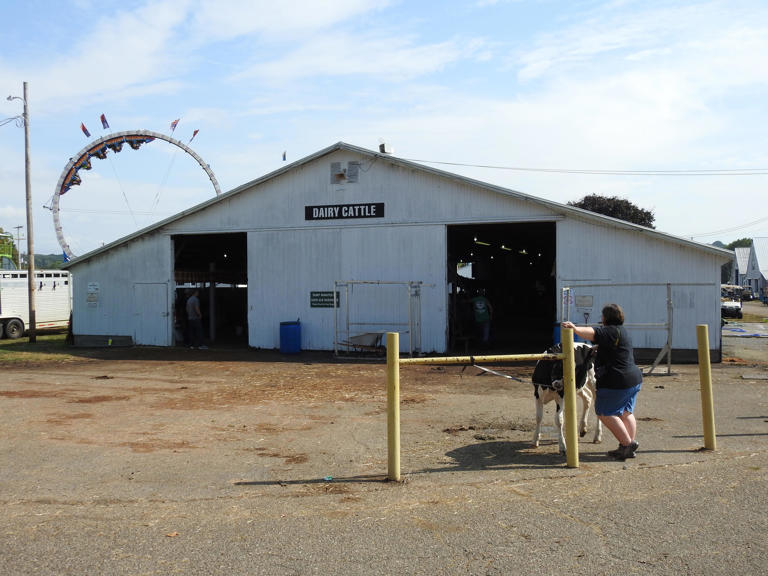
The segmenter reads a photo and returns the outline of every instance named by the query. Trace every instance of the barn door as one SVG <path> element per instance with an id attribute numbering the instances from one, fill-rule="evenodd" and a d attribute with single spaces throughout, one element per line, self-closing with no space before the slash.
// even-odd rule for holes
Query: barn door
<path id="1" fill-rule="evenodd" d="M 133 291 L 134 343 L 138 345 L 163 346 L 170 345 L 169 337 L 170 331 L 170 317 L 168 303 L 168 286 L 164 283 L 135 283 Z"/>

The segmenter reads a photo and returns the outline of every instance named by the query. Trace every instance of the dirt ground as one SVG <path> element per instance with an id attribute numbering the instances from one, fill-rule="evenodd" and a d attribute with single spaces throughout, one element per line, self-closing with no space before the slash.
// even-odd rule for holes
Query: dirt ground
<path id="1" fill-rule="evenodd" d="M 489 365 L 512 378 L 497 377 L 470 366 L 410 366 L 401 369 L 401 483 L 387 482 L 386 378 L 384 362 L 338 361 L 328 354 L 302 352 L 294 357 L 254 350 L 117 349 L 80 351 L 78 358 L 2 366 L 0 418 L 0 574 L 368 574 L 372 572 L 419 574 L 560 574 L 564 568 L 590 574 L 622 572 L 650 574 L 764 574 L 768 559 L 768 401 L 768 338 L 723 337 L 724 362 L 712 366 L 718 449 L 704 452 L 699 371 L 697 365 L 674 365 L 669 376 L 664 365 L 646 378 L 638 403 L 640 453 L 623 464 L 604 456 L 616 444 L 606 430 L 603 444 L 592 444 L 592 431 L 580 442 L 580 466 L 569 469 L 557 450 L 551 407 L 545 416 L 544 443 L 537 449 L 530 446 L 534 417 L 530 365 Z"/>

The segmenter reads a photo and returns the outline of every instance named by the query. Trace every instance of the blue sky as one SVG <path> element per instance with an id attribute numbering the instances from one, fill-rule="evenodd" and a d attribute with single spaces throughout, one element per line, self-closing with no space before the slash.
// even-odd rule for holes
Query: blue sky
<path id="1" fill-rule="evenodd" d="M 283 166 L 282 153 L 292 162 L 341 140 L 373 150 L 385 139 L 400 158 L 449 163 L 432 166 L 563 203 L 594 193 L 625 198 L 655 213 L 658 230 L 704 242 L 768 235 L 768 3 L 758 0 L 685 2 L 643 1 L 427 1 L 347 0 L 276 2 L 227 0 L 110 1 L 0 0 L 4 24 L 0 37 L 0 120 L 22 113 L 22 102 L 4 100 L 6 95 L 22 96 L 22 82 L 29 82 L 35 252 L 60 253 L 49 205 L 65 164 L 92 140 L 116 131 L 145 129 L 170 134 L 170 121 L 181 118 L 173 136 L 186 143 L 196 128 L 200 131 L 190 146 L 211 166 L 224 192 Z M 95 161 L 79 186 L 60 198 L 64 234 L 78 255 L 214 196 L 209 179 L 190 157 L 162 141 Z M 23 130 L 10 122 L 0 127 L 0 227 L 11 232 L 25 223 Z M 653 175 L 655 171 L 751 170 L 760 171 L 750 175 Z M 641 174 L 581 174 L 518 169 L 637 171 Z M 103 131 L 98 117 L 104 113 L 111 127 Z M 91 130 L 90 141 L 80 130 L 81 121 Z"/>

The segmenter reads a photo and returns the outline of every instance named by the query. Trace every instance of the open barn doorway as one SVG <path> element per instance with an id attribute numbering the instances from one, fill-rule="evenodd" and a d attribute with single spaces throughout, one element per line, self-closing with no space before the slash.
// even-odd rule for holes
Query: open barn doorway
<path id="1" fill-rule="evenodd" d="M 543 350 L 552 344 L 556 309 L 555 285 L 556 227 L 555 222 L 478 224 L 448 226 L 448 280 L 450 288 L 449 323 L 449 345 L 452 351 L 458 353 L 488 351 L 511 353 Z M 489 301 L 493 311 L 488 342 L 484 341 L 481 327 L 476 325 L 472 299 L 483 295 Z"/>
<path id="2" fill-rule="evenodd" d="M 247 233 L 223 233 L 214 234 L 174 235 L 173 239 L 175 290 L 174 340 L 176 345 L 189 345 L 185 305 L 192 290 L 198 289 L 203 319 L 204 343 L 213 346 L 248 346 L 247 315 L 248 304 L 247 297 Z"/>

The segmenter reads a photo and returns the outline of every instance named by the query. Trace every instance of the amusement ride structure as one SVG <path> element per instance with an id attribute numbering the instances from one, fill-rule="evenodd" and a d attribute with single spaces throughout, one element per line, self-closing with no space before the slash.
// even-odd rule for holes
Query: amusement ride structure
<path id="1" fill-rule="evenodd" d="M 71 259 L 75 256 L 66 239 L 63 230 L 60 217 L 60 207 L 61 197 L 65 194 L 74 186 L 80 185 L 82 181 L 79 171 L 92 169 L 91 159 L 106 159 L 109 151 L 118 154 L 126 144 L 133 150 L 137 150 L 144 144 L 157 140 L 163 140 L 175 146 L 193 158 L 207 174 L 214 188 L 216 196 L 222 193 L 214 174 L 209 165 L 193 150 L 187 145 L 169 135 L 147 130 L 136 130 L 113 133 L 92 141 L 67 163 L 56 186 L 50 208 L 53 214 L 54 225 L 58 241 L 67 259 Z M 171 126 L 175 128 L 175 123 Z"/>

